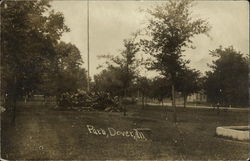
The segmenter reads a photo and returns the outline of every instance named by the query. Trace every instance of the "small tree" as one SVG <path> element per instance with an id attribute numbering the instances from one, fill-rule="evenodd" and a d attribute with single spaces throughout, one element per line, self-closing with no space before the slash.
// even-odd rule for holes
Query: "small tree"
<path id="1" fill-rule="evenodd" d="M 184 101 L 184 107 L 186 107 L 187 96 L 193 93 L 198 92 L 201 88 L 200 72 L 194 69 L 185 68 L 181 73 L 178 82 L 178 90 L 181 91 Z"/>
<path id="2" fill-rule="evenodd" d="M 121 73 L 118 69 L 111 67 L 113 68 L 108 67 L 108 68 L 103 70 L 101 73 L 94 76 L 94 91 L 102 91 L 110 93 L 113 97 L 116 96 L 122 96 L 123 90 L 122 91 L 123 85 L 123 84 L 121 80 Z"/>
<path id="3" fill-rule="evenodd" d="M 106 55 L 100 56 L 109 60 L 107 62 L 108 68 L 119 72 L 119 78 L 118 78 L 122 84 L 122 95 L 120 95 L 124 98 L 128 96 L 129 92 L 129 88 L 130 88 L 133 81 L 136 77 L 137 69 L 139 63 L 136 59 L 136 54 L 139 50 L 139 44 L 135 42 L 136 35 L 133 38 L 124 40 L 124 51 L 123 49 L 119 56 Z M 126 106 L 124 106 L 124 115 L 126 115 Z"/>
<path id="4" fill-rule="evenodd" d="M 151 98 L 154 98 L 158 100 L 163 106 L 163 102 L 164 98 L 171 97 L 171 85 L 169 81 L 170 80 L 168 80 L 164 77 L 154 77 L 152 81 L 150 87 L 151 93 L 150 91 Z"/>
<path id="5" fill-rule="evenodd" d="M 142 101 L 142 108 L 146 107 L 145 106 L 145 97 L 148 97 L 151 92 L 150 90 L 151 82 L 147 77 L 141 77 L 137 78 L 137 87 L 141 95 Z"/>
<path id="6" fill-rule="evenodd" d="M 155 59 L 149 63 L 150 69 L 159 71 L 161 75 L 169 79 L 171 83 L 172 93 L 172 105 L 174 108 L 174 122 L 178 121 L 177 120 L 176 109 L 175 101 L 176 81 L 182 69 L 188 61 L 182 60 L 183 52 L 184 52 L 183 47 L 193 47 L 190 45 L 192 42 L 191 38 L 198 34 L 207 33 L 210 29 L 207 22 L 201 19 L 193 19 L 191 16 L 190 8 L 192 4 L 190 0 L 184 0 L 180 1 L 174 0 L 170 0 L 164 4 L 156 7 L 148 12 L 150 17 L 149 24 L 146 29 L 147 33 L 150 37 L 150 39 L 145 39 L 141 41 L 144 48 L 145 53 L 150 55 Z"/>
<path id="7" fill-rule="evenodd" d="M 156 98 L 162 105 L 162 107 L 164 107 L 166 121 L 168 119 L 167 116 L 167 106 L 163 106 L 164 98 L 168 98 L 171 97 L 171 86 L 170 82 L 167 78 L 163 77 L 155 77 L 152 81 L 151 88 L 152 92 L 151 90 L 151 97 Z"/>

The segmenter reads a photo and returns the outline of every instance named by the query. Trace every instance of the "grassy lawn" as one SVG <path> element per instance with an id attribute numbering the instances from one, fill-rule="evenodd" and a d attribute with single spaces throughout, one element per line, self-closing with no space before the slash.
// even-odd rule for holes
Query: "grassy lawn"
<path id="1" fill-rule="evenodd" d="M 78 111 L 57 111 L 49 109 L 49 106 L 43 106 L 38 104 L 28 107 L 20 106 L 17 114 L 17 118 L 15 127 L 9 125 L 7 113 L 2 115 L 1 148 L 1 157 L 7 159 L 71 159 L 83 159 L 87 160 L 94 159 L 139 159 L 143 160 L 148 159 L 167 159 L 216 160 L 220 159 L 225 160 L 244 160 L 248 158 L 248 148 L 249 144 L 245 142 L 233 141 L 221 138 L 215 136 L 215 129 L 217 126 L 238 125 L 248 125 L 248 113 L 245 111 L 233 111 L 221 112 L 219 116 L 213 111 L 206 109 L 188 109 L 178 108 L 178 125 L 164 119 L 164 109 L 159 106 L 148 106 L 143 109 L 137 105 L 128 107 L 128 116 L 123 116 L 122 113 L 114 113 Z M 121 131 L 130 131 L 135 128 L 150 128 L 152 132 L 143 132 L 147 140 L 136 140 L 131 137 L 120 136 L 108 136 L 91 134 L 86 125 L 92 125 L 97 129 L 101 128 L 107 131 L 108 127 Z M 168 107 L 169 120 L 171 120 L 172 110 Z"/>

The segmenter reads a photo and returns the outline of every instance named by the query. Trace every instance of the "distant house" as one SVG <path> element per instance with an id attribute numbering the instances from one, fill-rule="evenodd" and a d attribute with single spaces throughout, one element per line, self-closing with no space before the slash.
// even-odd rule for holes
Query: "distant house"
<path id="1" fill-rule="evenodd" d="M 207 97 L 205 93 L 203 92 L 205 91 L 199 91 L 199 92 L 192 94 L 187 97 L 187 102 L 200 103 L 206 103 L 207 101 Z"/>

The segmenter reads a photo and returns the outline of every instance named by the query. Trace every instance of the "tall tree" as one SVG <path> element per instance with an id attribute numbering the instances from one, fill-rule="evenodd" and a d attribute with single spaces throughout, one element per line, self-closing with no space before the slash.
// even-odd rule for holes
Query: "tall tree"
<path id="1" fill-rule="evenodd" d="M 139 64 L 139 62 L 136 58 L 136 54 L 139 50 L 139 44 L 135 42 L 136 34 L 133 38 L 124 40 L 124 48 L 120 54 L 119 56 L 105 55 L 104 55 L 100 57 L 108 59 L 107 63 L 109 68 L 113 70 L 119 71 L 119 77 L 121 83 L 122 81 L 122 97 L 124 98 L 128 96 L 129 94 L 129 89 L 135 78 L 136 78 L 137 68 Z M 126 115 L 126 106 L 124 106 L 124 115 Z"/>
<path id="2" fill-rule="evenodd" d="M 191 16 L 191 11 L 190 9 L 192 4 L 190 0 L 171 0 L 163 4 L 158 6 L 148 11 L 150 17 L 149 24 L 146 29 L 147 33 L 150 38 L 142 40 L 141 42 L 144 47 L 145 54 L 149 54 L 155 59 L 149 63 L 150 69 L 158 71 L 162 75 L 170 80 L 172 88 L 172 105 L 174 108 L 174 122 L 178 121 L 177 120 L 176 108 L 175 101 L 176 81 L 178 77 L 181 70 L 188 61 L 183 60 L 182 55 L 183 57 L 184 47 L 193 47 L 191 38 L 192 38 L 196 35 L 208 32 L 210 28 L 205 20 L 199 19 L 193 19 Z"/>
<path id="3" fill-rule="evenodd" d="M 54 73 L 57 77 L 57 82 L 56 80 L 57 86 L 57 94 L 59 94 L 65 92 L 75 91 L 78 89 L 86 89 L 87 85 L 87 78 L 86 71 L 85 69 L 81 67 L 83 63 L 83 61 L 81 57 L 79 49 L 74 45 L 70 43 L 67 43 L 61 42 L 56 46 L 57 58 L 58 73 Z"/>
<path id="4" fill-rule="evenodd" d="M 53 63 L 54 67 L 48 66 L 48 70 L 47 68 L 42 75 L 42 82 L 39 89 L 36 91 L 46 96 L 60 96 L 61 93 L 68 92 L 73 92 L 78 90 L 76 89 L 86 89 L 87 80 L 86 71 L 85 69 L 81 67 L 83 63 L 80 53 L 79 49 L 74 45 L 70 43 L 61 42 L 56 45 L 55 46 L 56 57 L 54 62 Z"/>
<path id="5" fill-rule="evenodd" d="M 15 112 L 17 99 L 35 90 L 41 82 L 42 73 L 54 62 L 56 54 L 54 47 L 61 36 L 63 32 L 69 31 L 69 28 L 64 23 L 64 18 L 62 14 L 57 12 L 52 11 L 48 14 L 44 14 L 49 11 L 50 6 L 49 1 L 45 0 L 43 1 L 3 1 L 1 4 L 1 77 L 1 93 L 7 97 L 9 107 L 12 107 L 14 112 L 13 121 L 15 120 Z"/>
<path id="6" fill-rule="evenodd" d="M 249 62 L 248 58 L 243 56 L 242 52 L 237 51 L 231 46 L 223 49 L 221 45 L 220 47 L 214 50 L 210 51 L 210 54 L 217 59 L 214 60 L 210 66 L 212 70 L 206 73 L 205 86 L 205 90 L 209 101 L 213 103 L 219 103 L 223 105 L 242 106 L 248 106 L 248 95 L 249 95 L 247 87 L 248 87 L 248 76 L 249 70 L 248 68 Z"/>

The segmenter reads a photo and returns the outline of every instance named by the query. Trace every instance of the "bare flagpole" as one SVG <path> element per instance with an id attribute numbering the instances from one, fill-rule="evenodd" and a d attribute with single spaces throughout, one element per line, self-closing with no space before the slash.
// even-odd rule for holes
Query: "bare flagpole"
<path id="1" fill-rule="evenodd" d="M 87 91 L 89 91 L 90 81 L 89 83 L 90 79 L 90 75 L 89 62 L 89 0 L 87 0 Z"/>

